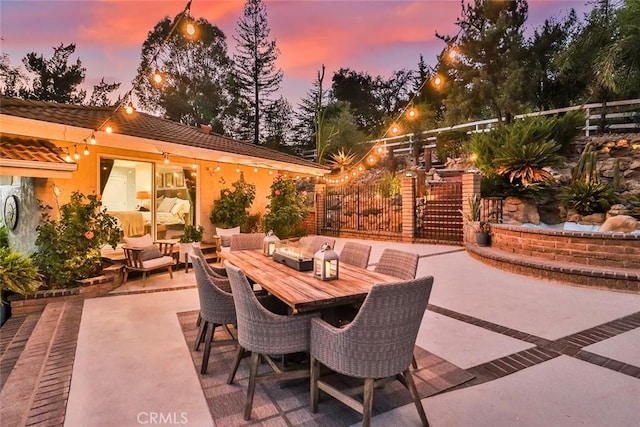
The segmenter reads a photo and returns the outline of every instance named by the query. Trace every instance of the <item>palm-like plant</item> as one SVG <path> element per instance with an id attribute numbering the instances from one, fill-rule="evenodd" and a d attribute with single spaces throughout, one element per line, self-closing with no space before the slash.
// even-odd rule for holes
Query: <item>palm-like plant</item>
<path id="1" fill-rule="evenodd" d="M 516 142 L 508 144 L 501 148 L 499 155 L 495 159 L 496 169 L 496 173 L 508 177 L 511 183 L 521 183 L 525 188 L 533 184 L 546 183 L 553 180 L 552 174 L 544 168 L 555 165 L 559 162 L 558 147 L 554 140 L 548 142 L 521 144 Z"/>
<path id="2" fill-rule="evenodd" d="M 350 151 L 351 150 L 346 151 L 341 148 L 337 152 L 332 154 L 330 164 L 332 168 L 340 168 L 341 173 L 355 161 L 355 154 Z"/>

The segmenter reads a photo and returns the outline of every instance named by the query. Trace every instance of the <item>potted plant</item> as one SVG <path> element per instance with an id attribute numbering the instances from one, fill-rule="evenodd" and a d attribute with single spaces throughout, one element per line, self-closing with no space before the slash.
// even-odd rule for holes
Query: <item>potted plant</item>
<path id="1" fill-rule="evenodd" d="M 489 223 L 480 221 L 482 222 L 478 222 L 478 225 L 476 229 L 476 241 L 479 246 L 490 246 L 490 227 Z"/>
<path id="2" fill-rule="evenodd" d="M 203 237 L 204 233 L 204 228 L 201 226 L 185 225 L 184 230 L 184 234 L 180 237 L 178 241 L 180 245 L 179 254 L 179 259 L 184 260 L 185 268 L 185 272 L 188 272 L 189 259 L 188 256 L 191 251 L 194 245 L 199 245 Z"/>
<path id="3" fill-rule="evenodd" d="M 480 221 L 481 205 L 481 197 L 477 195 L 468 199 L 469 213 L 460 211 L 465 220 L 465 225 L 471 227 L 475 232 L 476 241 L 479 246 L 490 246 L 490 228 L 489 223 Z"/>

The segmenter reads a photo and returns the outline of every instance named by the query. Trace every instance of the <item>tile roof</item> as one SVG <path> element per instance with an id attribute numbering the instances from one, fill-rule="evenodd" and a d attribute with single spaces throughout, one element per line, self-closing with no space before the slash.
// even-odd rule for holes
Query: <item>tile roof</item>
<path id="1" fill-rule="evenodd" d="M 330 171 L 327 167 L 298 157 L 260 146 L 239 141 L 228 137 L 213 133 L 208 134 L 195 127 L 185 125 L 140 112 L 129 115 L 122 108 L 113 115 L 113 108 L 97 107 L 55 103 L 39 101 L 31 101 L 2 97 L 0 101 L 0 113 L 6 115 L 54 123 L 96 130 L 108 120 L 115 132 L 119 134 L 159 141 L 255 157 L 269 160 Z"/>
<path id="2" fill-rule="evenodd" d="M 47 140 L 26 138 L 15 136 L 15 137 L 4 134 L 0 134 L 0 158 L 5 159 L 22 161 L 45 162 L 51 163 L 68 164 L 61 156 L 61 152 L 54 144 Z"/>

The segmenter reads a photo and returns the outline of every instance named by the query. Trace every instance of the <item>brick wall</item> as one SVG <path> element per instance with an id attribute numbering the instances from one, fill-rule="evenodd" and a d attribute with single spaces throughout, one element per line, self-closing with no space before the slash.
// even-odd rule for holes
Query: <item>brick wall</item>
<path id="1" fill-rule="evenodd" d="M 576 263 L 591 266 L 609 267 L 631 269 L 640 269 L 640 235 L 616 233 L 582 232 L 539 229 L 531 229 L 501 224 L 493 224 L 491 242 L 492 247 L 509 253 L 518 254 L 551 261 Z"/>

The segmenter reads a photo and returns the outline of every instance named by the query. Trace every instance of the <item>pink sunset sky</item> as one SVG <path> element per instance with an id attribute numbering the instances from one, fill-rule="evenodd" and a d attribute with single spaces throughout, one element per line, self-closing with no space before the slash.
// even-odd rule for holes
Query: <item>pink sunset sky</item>
<path id="1" fill-rule="evenodd" d="M 444 44 L 435 37 L 435 32 L 452 35 L 458 31 L 454 23 L 460 12 L 460 0 L 387 1 L 265 0 L 271 33 L 281 52 L 278 64 L 285 73 L 281 93 L 296 107 L 309 88 L 322 64 L 326 67 L 325 86 L 330 86 L 332 73 L 343 67 L 389 78 L 393 71 L 405 68 L 415 70 L 421 53 L 432 66 Z M 165 16 L 174 16 L 186 6 L 186 1 L 139 0 L 135 1 L 104 0 L 100 1 L 76 0 L 62 1 L 0 0 L 0 19 L 1 51 L 8 54 L 13 66 L 17 66 L 29 51 L 51 58 L 54 45 L 76 43 L 76 51 L 70 62 L 79 58 L 86 69 L 85 87 L 88 91 L 104 77 L 106 82 L 121 82 L 121 93 L 128 91 L 139 64 L 141 45 L 154 25 Z M 230 57 L 234 50 L 233 36 L 244 5 L 244 0 L 192 0 L 191 16 L 204 18 L 221 29 L 226 34 Z M 527 27 L 533 29 L 550 17 L 562 18 L 574 7 L 580 19 L 590 9 L 585 0 L 530 0 Z"/>

